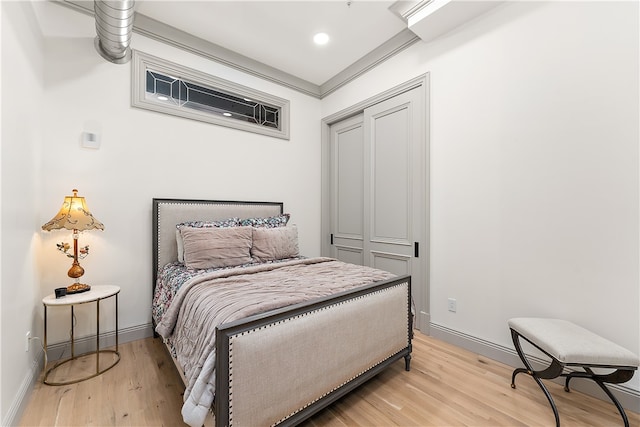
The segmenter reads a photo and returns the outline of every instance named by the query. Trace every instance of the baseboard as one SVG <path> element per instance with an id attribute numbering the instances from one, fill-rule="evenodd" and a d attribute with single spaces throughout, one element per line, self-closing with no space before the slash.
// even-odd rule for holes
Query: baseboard
<path id="1" fill-rule="evenodd" d="M 43 352 L 40 348 L 35 357 L 32 361 L 31 365 L 17 392 L 15 397 L 1 424 L 3 426 L 9 426 L 18 425 L 23 412 L 29 400 L 29 398 L 36 382 L 43 367 Z"/>
<path id="2" fill-rule="evenodd" d="M 44 351 L 40 346 L 32 362 L 31 366 L 20 387 L 16 394 L 13 402 L 2 421 L 2 426 L 7 426 L 18 425 L 33 389 L 41 374 L 44 368 Z M 151 323 L 128 328 L 120 329 L 118 335 L 118 343 L 120 344 L 146 338 L 153 336 L 153 331 Z M 48 345 L 48 360 L 49 362 L 70 356 L 70 341 Z M 81 354 L 95 350 L 96 339 L 95 335 L 76 339 L 75 342 L 75 354 Z M 115 331 L 100 334 L 100 348 L 115 347 Z"/>
<path id="3" fill-rule="evenodd" d="M 523 365 L 514 348 L 507 347 L 460 332 L 432 322 L 430 326 L 430 332 L 433 337 L 505 364 L 515 368 Z M 622 384 L 612 384 L 607 386 L 620 402 L 624 409 L 640 413 L 640 391 L 631 388 Z M 571 383 L 571 389 L 581 392 L 605 401 L 610 402 L 608 398 L 593 380 L 583 381 L 575 378 Z M 547 360 L 536 355 L 528 355 L 533 366 L 536 370 L 549 366 Z M 564 378 L 560 378 L 553 381 L 564 385 Z"/>

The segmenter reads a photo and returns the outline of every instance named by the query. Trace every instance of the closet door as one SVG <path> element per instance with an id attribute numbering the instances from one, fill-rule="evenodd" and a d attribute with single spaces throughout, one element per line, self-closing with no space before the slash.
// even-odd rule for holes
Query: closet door
<path id="1" fill-rule="evenodd" d="M 365 109 L 363 114 L 331 125 L 331 256 L 346 262 L 374 267 L 401 275 L 410 273 L 419 284 L 421 269 L 414 266 L 419 260 L 423 200 L 425 196 L 421 175 L 423 168 L 421 105 L 418 89 L 413 89 Z"/>
<path id="2" fill-rule="evenodd" d="M 332 236 L 331 257 L 353 264 L 364 265 L 365 261 L 363 252 L 364 226 L 364 144 L 363 114 L 354 117 L 335 124 L 331 128 L 331 212 Z"/>
<path id="3" fill-rule="evenodd" d="M 326 134 L 323 127 L 323 201 L 323 217 L 322 230 L 327 239 L 323 241 L 323 254 L 351 263 L 374 267 L 399 275 L 410 274 L 412 278 L 412 295 L 415 302 L 418 328 L 428 334 L 429 326 L 429 291 L 428 280 L 429 244 L 428 125 L 428 77 L 423 76 L 397 88 L 392 96 L 382 94 L 362 103 L 363 107 L 354 106 L 338 120 L 327 119 Z"/>
<path id="4" fill-rule="evenodd" d="M 418 89 L 413 89 L 366 109 L 364 113 L 364 145 L 365 165 L 364 196 L 365 210 L 364 220 L 365 234 L 363 249 L 366 265 L 399 274 L 411 274 L 413 283 L 421 284 L 420 249 L 422 231 L 424 188 L 421 174 L 423 170 L 422 111 Z"/>

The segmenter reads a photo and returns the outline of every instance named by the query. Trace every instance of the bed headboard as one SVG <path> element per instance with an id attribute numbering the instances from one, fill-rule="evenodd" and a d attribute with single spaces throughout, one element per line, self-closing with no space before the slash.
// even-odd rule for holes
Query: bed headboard
<path id="1" fill-rule="evenodd" d="M 225 201 L 196 200 L 182 199 L 165 199 L 153 198 L 152 234 L 153 262 L 153 289 L 156 283 L 158 268 L 177 259 L 176 224 L 187 221 L 203 221 L 220 220 L 233 217 L 246 218 L 275 216 L 283 213 L 283 203 L 279 202 Z"/>

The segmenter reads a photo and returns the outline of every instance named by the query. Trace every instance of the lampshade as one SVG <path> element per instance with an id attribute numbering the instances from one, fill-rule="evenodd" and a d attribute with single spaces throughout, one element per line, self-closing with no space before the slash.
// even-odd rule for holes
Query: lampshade
<path id="1" fill-rule="evenodd" d="M 68 245 L 64 243 L 58 244 L 58 249 L 63 251 L 68 256 L 73 258 L 73 263 L 67 274 L 71 278 L 75 279 L 76 282 L 66 288 L 66 293 L 72 293 L 85 292 L 91 289 L 90 285 L 79 282 L 79 278 L 84 275 L 84 269 L 79 264 L 78 232 L 87 230 L 96 229 L 104 230 L 104 225 L 93 217 L 86 205 L 84 197 L 78 197 L 76 189 L 73 189 L 73 196 L 66 196 L 61 208 L 55 217 L 41 227 L 43 230 L 48 231 L 59 229 L 67 229 L 73 231 L 73 255 L 67 253 Z M 88 254 L 88 246 L 81 248 L 85 255 Z"/>
<path id="2" fill-rule="evenodd" d="M 61 208 L 54 218 L 42 226 L 42 230 L 49 231 L 59 229 L 77 230 L 80 231 L 95 229 L 104 230 L 104 226 L 101 222 L 94 218 L 88 209 L 85 202 L 85 198 L 77 196 L 78 189 L 73 189 L 73 196 L 66 196 Z"/>

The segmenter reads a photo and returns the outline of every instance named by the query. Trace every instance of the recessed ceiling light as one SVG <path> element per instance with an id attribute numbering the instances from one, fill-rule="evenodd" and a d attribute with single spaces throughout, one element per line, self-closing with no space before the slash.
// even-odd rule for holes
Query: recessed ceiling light
<path id="1" fill-rule="evenodd" d="M 157 99 L 162 101 L 166 101 L 169 99 L 165 96 L 158 96 L 158 98 Z"/>
<path id="2" fill-rule="evenodd" d="M 323 45 L 327 44 L 329 40 L 329 36 L 325 33 L 321 32 L 322 33 L 317 33 L 313 38 L 315 44 L 319 45 Z"/>
<path id="3" fill-rule="evenodd" d="M 227 117 L 231 117 L 232 115 L 231 113 L 225 112 L 222 114 Z"/>

